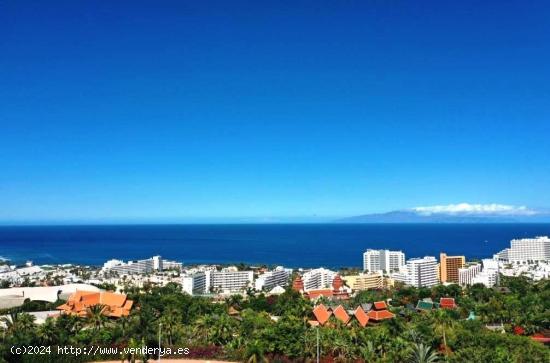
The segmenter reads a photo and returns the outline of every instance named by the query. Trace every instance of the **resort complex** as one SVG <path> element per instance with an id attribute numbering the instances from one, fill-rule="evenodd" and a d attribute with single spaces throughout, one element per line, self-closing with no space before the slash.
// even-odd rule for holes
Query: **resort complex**
<path id="1" fill-rule="evenodd" d="M 66 265 L 34 266 L 30 261 L 24 266 L 2 265 L 0 276 L 3 287 L 0 291 L 1 326 L 10 341 L 21 339 L 15 329 L 27 318 L 30 341 L 44 344 L 44 329 L 78 329 L 74 344 L 111 345 L 111 338 L 124 345 L 135 344 L 127 338 L 127 332 L 149 344 L 173 347 L 175 342 L 191 344 L 198 358 L 248 360 L 255 356 L 303 361 L 318 356 L 347 361 L 352 358 L 367 361 L 377 361 L 386 355 L 393 357 L 390 361 L 409 360 L 412 355 L 421 353 L 420 340 L 438 342 L 429 354 L 452 361 L 472 361 L 473 356 L 467 345 L 476 344 L 484 362 L 490 357 L 493 339 L 500 339 L 514 355 L 525 354 L 525 348 L 538 359 L 549 355 L 550 329 L 547 318 L 550 298 L 550 260 L 546 259 L 547 236 L 513 241 L 510 249 L 481 260 L 467 261 L 464 256 L 449 256 L 442 250 L 438 259 L 434 256 L 405 258 L 403 251 L 367 249 L 362 256 L 363 269 L 295 268 L 240 265 L 190 265 L 164 259 L 160 256 L 125 262 L 115 259 L 105 262 L 102 267 Z M 397 335 L 406 348 L 394 349 L 387 346 Z M 457 340 L 456 335 L 476 335 L 477 342 Z M 72 340 L 51 337 L 50 343 L 67 344 Z M 251 338 L 262 331 L 265 341 L 261 344 Z M 394 334 L 385 344 L 379 334 Z M 349 348 L 337 347 L 341 338 Z M 102 338 L 102 331 L 110 338 Z"/>

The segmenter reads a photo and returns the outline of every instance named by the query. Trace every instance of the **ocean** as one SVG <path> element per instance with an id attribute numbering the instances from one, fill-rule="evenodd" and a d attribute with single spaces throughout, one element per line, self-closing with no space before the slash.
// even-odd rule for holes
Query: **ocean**
<path id="1" fill-rule="evenodd" d="M 550 235 L 550 224 L 287 224 L 203 225 L 116 225 L 92 226 L 0 226 L 0 256 L 16 263 L 21 263 L 30 260 L 37 264 L 69 263 L 95 265 L 102 265 L 105 261 L 113 258 L 125 260 L 147 258 L 154 255 L 160 255 L 166 259 L 181 261 L 185 264 L 212 263 L 225 264 L 242 262 L 250 264 L 282 265 L 289 267 L 360 267 L 362 263 L 362 252 L 368 248 L 402 250 L 408 258 L 428 255 L 437 256 L 441 253 L 464 255 L 468 258 L 486 258 L 509 246 L 511 239 L 546 235 Z"/>

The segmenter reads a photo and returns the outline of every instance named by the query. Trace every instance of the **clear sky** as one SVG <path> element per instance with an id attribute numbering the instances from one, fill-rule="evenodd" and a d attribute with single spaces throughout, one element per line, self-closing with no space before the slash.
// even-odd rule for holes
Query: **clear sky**
<path id="1" fill-rule="evenodd" d="M 40 1 L 0 0 L 0 220 L 4 223 L 38 221 L 122 221 L 313 220 L 437 204 L 460 203 L 494 203 L 550 207 L 550 4 L 546 1 L 270 1 Z"/>

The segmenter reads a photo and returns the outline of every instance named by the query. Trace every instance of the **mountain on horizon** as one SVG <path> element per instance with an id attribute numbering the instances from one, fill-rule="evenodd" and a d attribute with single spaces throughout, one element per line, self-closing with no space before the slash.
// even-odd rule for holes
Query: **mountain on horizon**
<path id="1" fill-rule="evenodd" d="M 417 208 L 392 211 L 384 213 L 368 214 L 344 218 L 334 221 L 337 223 L 550 223 L 550 212 L 544 211 L 536 212 L 524 209 L 508 210 L 505 212 L 488 210 L 472 211 L 467 208 L 464 210 L 458 211 L 445 207 L 421 207 Z M 461 206 L 472 206 L 467 204 L 462 204 Z"/>

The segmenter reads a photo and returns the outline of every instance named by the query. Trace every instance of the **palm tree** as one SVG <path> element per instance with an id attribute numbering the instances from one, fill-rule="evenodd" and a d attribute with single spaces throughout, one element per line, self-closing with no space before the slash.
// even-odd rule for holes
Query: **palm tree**
<path id="1" fill-rule="evenodd" d="M 34 330 L 35 326 L 35 316 L 25 313 L 12 312 L 7 316 L 3 316 L 0 320 L 5 326 L 4 333 L 4 340 L 6 337 L 6 333 L 10 334 L 19 344 L 29 344 L 31 343 Z"/>
<path id="2" fill-rule="evenodd" d="M 106 305 L 100 304 L 89 306 L 86 311 L 87 313 L 87 320 L 89 325 L 93 327 L 96 332 L 105 325 L 107 319 L 105 315 Z"/>
<path id="3" fill-rule="evenodd" d="M 4 323 L 6 330 L 10 333 L 14 334 L 20 332 L 28 331 L 33 328 L 34 328 L 35 324 L 34 325 L 35 317 L 27 313 L 11 312 L 9 316 L 5 316 L 0 318 L 0 322 Z"/>
<path id="4" fill-rule="evenodd" d="M 263 347 L 259 342 L 257 339 L 256 341 L 248 346 L 245 353 L 245 361 L 248 363 L 268 363 L 269 361 L 265 356 L 265 352 Z"/>
<path id="5" fill-rule="evenodd" d="M 58 331 L 54 320 L 52 317 L 48 317 L 42 325 L 38 329 L 38 335 L 42 342 L 46 345 L 52 345 L 58 341 Z"/>
<path id="6" fill-rule="evenodd" d="M 452 329 L 456 322 L 448 315 L 447 311 L 443 310 L 444 309 L 440 309 L 434 312 L 435 330 L 438 333 L 442 336 L 443 344 L 446 353 L 448 348 L 447 343 L 447 333 Z"/>
<path id="7" fill-rule="evenodd" d="M 179 323 L 180 321 L 180 316 L 177 310 L 173 307 L 169 307 L 165 312 L 161 318 L 162 327 L 166 331 L 168 338 L 168 342 L 171 347 L 172 345 L 172 340 L 174 331 Z"/>
<path id="8" fill-rule="evenodd" d="M 75 315 L 69 314 L 62 314 L 57 318 L 55 322 L 56 328 L 59 333 L 59 343 L 64 344 L 75 341 L 78 334 L 81 330 L 83 325 L 81 319 Z"/>
<path id="9" fill-rule="evenodd" d="M 118 320 L 118 324 L 120 325 L 122 332 L 122 336 L 125 337 L 126 328 L 127 328 L 130 321 L 129 317 L 127 316 L 121 316 Z"/>
<path id="10" fill-rule="evenodd" d="M 437 353 L 431 351 L 430 347 L 424 345 L 424 343 L 417 343 L 413 346 L 413 350 L 411 354 L 410 363 L 434 363 L 440 361 Z"/>
<path id="11" fill-rule="evenodd" d="M 368 341 L 365 346 L 361 346 L 359 349 L 361 357 L 365 362 L 370 362 L 375 361 L 376 357 L 377 357 L 374 345 L 372 341 Z"/>
<path id="12" fill-rule="evenodd" d="M 8 316 L 4 316 L 0 318 L 0 322 L 5 326 L 5 330 L 9 333 L 14 333 L 17 329 L 17 323 L 19 315 L 19 313 L 17 312 L 11 312 Z"/>
<path id="13" fill-rule="evenodd" d="M 231 340 L 233 333 L 233 323 L 232 325 L 233 320 L 226 314 L 222 314 L 219 318 L 215 320 L 212 329 L 212 333 L 213 339 L 216 344 L 224 345 Z"/>
<path id="14" fill-rule="evenodd" d="M 332 342 L 332 347 L 331 351 L 334 357 L 335 356 L 336 357 L 336 361 L 347 361 L 350 355 L 350 349 L 351 345 L 349 344 L 345 338 L 345 337 L 340 334 L 338 334 Z"/>

